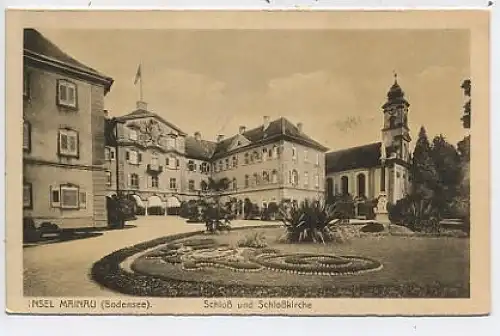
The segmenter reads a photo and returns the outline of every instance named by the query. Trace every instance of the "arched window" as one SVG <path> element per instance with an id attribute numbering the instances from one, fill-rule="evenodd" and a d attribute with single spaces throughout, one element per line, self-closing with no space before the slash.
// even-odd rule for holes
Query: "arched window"
<path id="1" fill-rule="evenodd" d="M 389 119 L 389 126 L 390 128 L 394 128 L 396 125 L 396 116 L 390 116 Z"/>
<path id="2" fill-rule="evenodd" d="M 250 186 L 249 175 L 245 175 L 245 188 L 248 188 Z"/>
<path id="3" fill-rule="evenodd" d="M 263 183 L 268 183 L 270 182 L 269 177 L 269 173 L 267 171 L 263 171 L 262 175 L 263 177 Z"/>
<path id="4" fill-rule="evenodd" d="M 327 198 L 331 198 L 333 196 L 334 188 L 333 183 L 333 179 L 331 178 L 327 178 L 326 185 L 326 192 Z"/>
<path id="5" fill-rule="evenodd" d="M 295 187 L 296 186 L 299 184 L 299 176 L 297 171 L 295 170 L 293 170 L 291 176 L 292 174 L 292 183 Z"/>
<path id="6" fill-rule="evenodd" d="M 191 171 L 196 171 L 196 169 L 195 162 L 193 160 L 189 160 L 188 163 L 188 170 Z"/>
<path id="7" fill-rule="evenodd" d="M 276 170 L 274 170 L 272 171 L 271 182 L 274 183 L 278 183 L 278 174 Z"/>
<path id="8" fill-rule="evenodd" d="M 349 192 L 349 181 L 347 176 L 342 176 L 341 181 L 341 191 L 342 195 L 347 195 Z"/>
<path id="9" fill-rule="evenodd" d="M 232 181 L 232 188 L 233 190 L 237 190 L 237 182 L 236 178 L 233 178 Z"/>

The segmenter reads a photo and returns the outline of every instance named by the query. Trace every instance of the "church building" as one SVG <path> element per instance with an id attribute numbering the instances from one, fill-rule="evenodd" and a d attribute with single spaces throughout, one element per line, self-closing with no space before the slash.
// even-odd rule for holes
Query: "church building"
<path id="1" fill-rule="evenodd" d="M 404 92 L 398 83 L 396 76 L 394 83 L 387 94 L 387 102 L 382 106 L 383 116 L 383 124 L 380 141 L 364 145 L 326 153 L 326 196 L 351 195 L 357 204 L 366 200 L 379 199 L 378 209 L 386 210 L 386 203 L 395 203 L 409 192 L 409 177 L 408 171 L 410 159 L 410 146 L 411 138 L 409 134 L 408 119 L 408 109 L 410 105 L 406 99 Z"/>

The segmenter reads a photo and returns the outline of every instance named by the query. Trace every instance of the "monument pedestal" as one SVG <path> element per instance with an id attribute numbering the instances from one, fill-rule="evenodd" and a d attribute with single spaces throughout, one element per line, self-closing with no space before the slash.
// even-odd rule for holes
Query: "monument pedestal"
<path id="1" fill-rule="evenodd" d="M 378 198 L 378 201 L 377 206 L 375 209 L 375 220 L 380 223 L 383 224 L 390 224 L 390 222 L 387 209 L 387 196 L 385 193 L 381 193 Z"/>

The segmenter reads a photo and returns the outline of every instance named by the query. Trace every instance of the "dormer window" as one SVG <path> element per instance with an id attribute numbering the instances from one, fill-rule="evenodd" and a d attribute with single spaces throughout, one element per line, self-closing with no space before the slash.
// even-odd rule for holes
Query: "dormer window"
<path id="1" fill-rule="evenodd" d="M 65 80 L 59 80 L 57 83 L 57 99 L 58 105 L 73 108 L 77 108 L 77 88 L 75 84 L 69 81 Z"/>
<path id="2" fill-rule="evenodd" d="M 133 141 L 137 141 L 138 137 L 137 130 L 133 129 L 129 129 L 129 139 Z"/>

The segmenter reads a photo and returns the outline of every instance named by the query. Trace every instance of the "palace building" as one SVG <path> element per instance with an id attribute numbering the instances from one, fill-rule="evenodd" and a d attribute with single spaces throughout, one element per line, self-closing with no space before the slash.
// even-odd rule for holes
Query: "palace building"
<path id="1" fill-rule="evenodd" d="M 37 226 L 45 222 L 56 224 L 61 228 L 101 227 L 107 225 L 104 155 L 104 97 L 111 88 L 113 80 L 69 56 L 34 29 L 24 29 L 23 76 L 23 216 L 33 218 Z"/>
<path id="2" fill-rule="evenodd" d="M 196 199 L 205 193 L 206 183 L 211 176 L 214 180 L 227 179 L 231 186 L 223 194 L 241 201 L 247 198 L 261 207 L 271 202 L 279 202 L 286 199 L 299 201 L 308 198 L 324 197 L 324 188 L 325 156 L 326 148 L 305 134 L 302 123 L 296 125 L 284 118 L 273 120 L 265 116 L 261 125 L 247 130 L 245 126 L 240 126 L 238 132 L 226 138 L 220 134 L 215 141 L 203 140 L 200 131 L 189 136 L 179 128 L 148 109 L 146 103 L 138 102 L 135 110 L 126 115 L 115 118 L 117 127 L 110 131 L 116 133 L 118 140 L 116 146 L 109 143 L 106 149 L 107 171 L 107 187 L 110 194 L 118 190 L 134 198 L 139 208 L 143 208 L 147 214 L 158 213 L 168 214 L 170 209 L 178 208 L 182 201 Z"/>
<path id="3" fill-rule="evenodd" d="M 411 138 L 409 134 L 408 119 L 408 109 L 410 105 L 406 99 L 403 91 L 398 83 L 396 78 L 387 95 L 387 102 L 382 106 L 383 114 L 383 127 L 381 131 L 381 141 L 365 145 L 327 153 L 326 158 L 326 193 L 328 197 L 348 194 L 353 196 L 356 202 L 372 199 L 381 199 L 383 204 L 379 204 L 381 211 L 385 210 L 386 202 L 395 203 L 409 192 L 409 176 L 408 171 L 410 159 L 410 147 Z"/>

